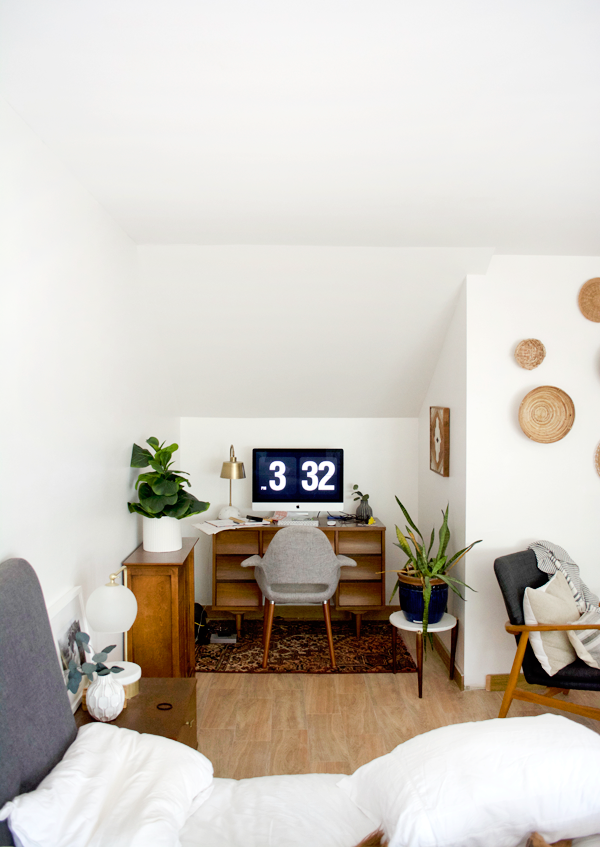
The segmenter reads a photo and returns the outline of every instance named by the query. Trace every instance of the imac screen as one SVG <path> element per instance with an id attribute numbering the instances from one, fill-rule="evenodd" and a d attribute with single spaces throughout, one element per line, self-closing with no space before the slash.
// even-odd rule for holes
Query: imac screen
<path id="1" fill-rule="evenodd" d="M 290 449 L 253 449 L 253 489 L 252 500 L 254 509 L 297 509 L 302 508 L 312 510 L 343 508 L 343 449 L 288 448 Z"/>

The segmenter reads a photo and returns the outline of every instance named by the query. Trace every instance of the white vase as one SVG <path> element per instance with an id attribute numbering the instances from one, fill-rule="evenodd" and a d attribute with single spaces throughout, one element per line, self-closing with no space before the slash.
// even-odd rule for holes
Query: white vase
<path id="1" fill-rule="evenodd" d="M 143 517 L 143 550 L 150 552 L 170 552 L 180 550 L 182 546 L 181 526 L 180 521 L 174 518 L 164 516 L 160 518 L 149 518 Z"/>
<path id="2" fill-rule="evenodd" d="M 107 722 L 113 720 L 120 714 L 124 707 L 125 695 L 123 685 L 111 674 L 100 676 L 99 674 L 86 690 L 86 705 L 89 713 L 98 721 Z"/>

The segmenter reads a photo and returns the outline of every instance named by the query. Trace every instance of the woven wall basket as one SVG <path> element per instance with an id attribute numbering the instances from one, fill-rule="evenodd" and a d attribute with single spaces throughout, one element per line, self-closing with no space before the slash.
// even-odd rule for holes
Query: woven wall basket
<path id="1" fill-rule="evenodd" d="M 578 298 L 579 307 L 582 313 L 589 321 L 600 322 L 600 278 L 594 278 L 587 281 L 580 290 Z"/>
<path id="2" fill-rule="evenodd" d="M 525 339 L 518 344 L 515 350 L 514 356 L 518 364 L 524 369 L 531 370 L 539 366 L 546 356 L 546 351 L 542 342 L 537 339 Z"/>
<path id="3" fill-rule="evenodd" d="M 542 443 L 551 443 L 560 440 L 566 436 L 574 423 L 575 415 L 575 410 L 573 402 L 569 395 L 560 389 L 552 386 L 541 386 L 528 393 L 522 401 L 519 411 L 519 423 L 524 433 L 532 440 Z"/>

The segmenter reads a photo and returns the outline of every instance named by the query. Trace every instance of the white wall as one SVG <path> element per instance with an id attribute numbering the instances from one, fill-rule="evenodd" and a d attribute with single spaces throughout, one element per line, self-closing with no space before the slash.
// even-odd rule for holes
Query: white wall
<path id="1" fill-rule="evenodd" d="M 144 362 L 136 275 L 137 255 L 135 245 L 8 106 L 0 104 L 2 127 L 2 189 L 0 210 L 2 301 L 0 321 L 3 413 L 0 417 L 2 460 L 0 483 L 0 560 L 14 556 L 28 559 L 38 573 L 48 605 L 74 585 L 83 585 L 85 598 L 134 549 L 140 538 L 137 516 L 129 515 L 126 505 L 137 473 L 129 468 L 132 441 L 153 435 L 176 439 L 179 426 L 174 418 L 161 415 Z"/>
<path id="2" fill-rule="evenodd" d="M 467 303 L 465 282 L 462 287 L 454 313 L 448 326 L 441 354 L 426 394 L 419 418 L 419 474 L 418 478 L 419 506 L 419 528 L 426 538 L 435 527 L 437 546 L 439 528 L 442 522 L 442 512 L 449 504 L 449 525 L 451 536 L 448 552 L 453 553 L 465 547 L 466 465 L 466 347 Z M 431 470 L 429 453 L 430 435 L 430 406 L 441 406 L 450 408 L 450 477 L 443 477 Z M 456 665 L 462 671 L 464 666 L 465 614 L 464 609 L 465 603 L 450 591 L 448 610 L 459 619 L 459 637 L 457 647 Z M 452 570 L 456 577 L 465 581 L 465 561 L 463 558 Z M 463 595 L 471 602 L 472 592 L 463 591 Z M 451 637 L 441 634 L 449 647 Z"/>
<path id="3" fill-rule="evenodd" d="M 597 593 L 600 587 L 600 556 L 598 552 L 598 516 L 600 512 L 600 478 L 593 467 L 594 453 L 600 439 L 600 325 L 584 319 L 577 305 L 578 290 L 587 279 L 600 275 L 600 260 L 596 257 L 546 257 L 495 256 L 486 275 L 468 277 L 467 385 L 466 539 L 484 539 L 468 557 L 467 580 L 477 591 L 465 604 L 466 630 L 465 682 L 472 686 L 483 686 L 486 673 L 508 673 L 514 654 L 514 639 L 504 633 L 506 613 L 493 571 L 493 560 L 499 555 L 520 550 L 536 539 L 547 539 L 563 546 L 580 566 L 583 578 Z M 526 393 L 540 385 L 554 385 L 566 391 L 574 401 L 576 416 L 572 430 L 561 442 L 540 444 L 529 440 L 520 429 L 517 412 Z M 529 372 L 519 367 L 513 357 L 518 341 L 532 337 L 543 341 L 548 355 L 538 368 Z"/>
<path id="4" fill-rule="evenodd" d="M 353 484 L 358 484 L 361 491 L 369 493 L 374 515 L 382 520 L 388 529 L 386 536 L 387 570 L 398 567 L 400 560 L 399 550 L 394 546 L 394 525 L 399 511 L 394 499 L 396 493 L 413 513 L 417 515 L 417 419 L 364 419 L 216 418 L 183 418 L 181 422 L 181 468 L 190 472 L 191 490 L 198 498 L 212 503 L 210 510 L 198 518 L 216 517 L 220 509 L 229 502 L 229 481 L 220 478 L 222 463 L 228 459 L 230 443 L 234 445 L 237 458 L 245 464 L 246 479 L 233 482 L 233 504 L 243 511 L 251 508 L 252 447 L 310 446 L 343 448 L 345 463 L 344 473 L 347 511 L 354 513 L 357 505 L 349 495 Z M 212 574 L 211 539 L 192 527 L 188 520 L 184 532 L 201 536 L 196 548 L 196 599 L 202 603 L 210 603 Z M 386 578 L 388 599 L 395 581 L 394 573 L 387 573 Z M 257 387 L 265 388 L 265 383 L 259 380 Z"/>
<path id="5" fill-rule="evenodd" d="M 140 266 L 147 302 L 167 298 L 177 306 L 177 321 L 166 321 L 161 313 L 155 327 L 163 344 L 144 350 L 149 366 L 164 379 L 167 401 L 187 417 L 357 417 L 417 418 L 425 388 L 433 370 L 465 274 L 486 271 L 492 251 L 481 249 L 329 247 L 146 245 L 140 247 Z M 264 390 L 265 380 L 277 390 Z"/>

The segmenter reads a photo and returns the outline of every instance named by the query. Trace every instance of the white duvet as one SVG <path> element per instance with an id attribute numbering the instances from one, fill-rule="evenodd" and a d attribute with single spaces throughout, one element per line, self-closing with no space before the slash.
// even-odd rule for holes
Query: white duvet
<path id="1" fill-rule="evenodd" d="M 264 777 L 242 780 L 214 779 L 210 760 L 188 747 L 158 736 L 146 735 L 98 722 L 84 726 L 63 759 L 34 791 L 16 798 L 0 809 L 0 819 L 7 819 L 17 847 L 353 847 L 375 828 L 374 823 L 339 786 L 342 775 L 316 774 Z M 600 847 L 599 836 L 575 839 L 576 847 Z M 495 847 L 493 824 L 485 844 Z M 376 785 L 375 791 L 384 791 L 386 786 Z M 490 769 L 490 780 L 497 778 Z"/>
<path id="2" fill-rule="evenodd" d="M 21 795 L 5 805 L 0 812 L 0 819 L 7 819 L 14 841 L 23 847 L 172 847 L 179 844 L 179 832 L 196 805 L 204 801 L 212 789 L 213 767 L 206 757 L 189 747 L 166 738 L 144 734 L 102 723 L 93 723 L 80 728 L 76 739 L 63 758 L 34 791 Z"/>

